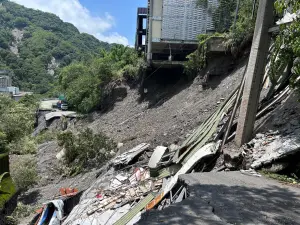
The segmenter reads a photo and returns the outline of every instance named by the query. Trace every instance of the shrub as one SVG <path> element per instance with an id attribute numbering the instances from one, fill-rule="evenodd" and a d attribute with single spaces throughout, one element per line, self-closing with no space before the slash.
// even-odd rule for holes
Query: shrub
<path id="1" fill-rule="evenodd" d="M 87 129 L 76 135 L 69 131 L 62 133 L 58 135 L 58 144 L 65 148 L 65 161 L 69 167 L 73 167 L 76 172 L 80 172 L 81 169 L 87 168 L 98 167 L 102 165 L 105 161 L 109 159 L 114 155 L 114 151 L 116 148 L 116 143 L 102 133 L 98 134 L 94 134 L 91 129 Z"/>
<path id="2" fill-rule="evenodd" d="M 24 205 L 23 203 L 19 202 L 18 202 L 17 206 L 12 215 L 12 217 L 18 219 L 28 217 L 32 214 L 34 213 L 35 207 L 28 205 Z"/>
<path id="3" fill-rule="evenodd" d="M 36 165 L 36 161 L 34 157 L 35 156 L 28 155 L 27 156 L 23 156 L 19 158 L 14 162 L 10 164 L 11 170 L 11 175 L 18 189 L 22 190 L 26 190 L 31 187 L 35 184 L 37 183 L 38 177 Z"/>
<path id="4" fill-rule="evenodd" d="M 53 131 L 45 130 L 47 131 L 44 131 L 39 134 L 35 137 L 35 142 L 38 144 L 43 144 L 43 143 L 55 140 L 57 136 L 57 132 Z"/>
<path id="5" fill-rule="evenodd" d="M 20 155 L 35 154 L 36 154 L 37 150 L 37 145 L 34 139 L 30 137 L 26 136 L 18 141 L 12 142 L 8 145 L 8 148 L 11 153 Z"/>

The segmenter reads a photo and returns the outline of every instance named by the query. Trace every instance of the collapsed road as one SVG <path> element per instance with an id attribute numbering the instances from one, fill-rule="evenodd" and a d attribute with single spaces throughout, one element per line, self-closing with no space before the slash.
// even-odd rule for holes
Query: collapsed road
<path id="1" fill-rule="evenodd" d="M 204 173 L 198 174 L 196 172 L 214 171 L 226 169 L 215 162 L 222 153 L 222 142 L 224 142 L 224 133 L 228 129 L 231 112 L 235 103 L 240 97 L 236 89 L 204 123 L 199 126 L 180 146 L 172 145 L 168 147 L 159 146 L 154 149 L 147 143 L 143 143 L 109 161 L 98 175 L 98 179 L 82 195 L 79 202 L 68 215 L 62 211 L 60 215 L 67 215 L 58 220 L 64 225 L 91 224 L 114 224 L 118 225 L 133 224 L 156 224 L 182 224 L 182 219 L 189 224 L 233 224 L 237 222 L 241 224 L 300 224 L 298 208 L 300 189 L 296 186 L 292 187 L 264 178 L 252 170 L 237 172 Z M 269 102 L 281 102 L 290 96 L 289 92 L 281 92 L 285 94 L 275 95 Z M 268 110 L 269 104 L 262 104 L 258 113 L 261 117 Z M 233 129 L 229 134 L 225 143 L 229 141 L 235 133 Z M 296 147 L 288 150 L 293 153 L 297 152 L 300 148 Z M 269 133 L 265 137 L 275 140 Z M 266 140 L 262 135 L 258 135 L 261 140 Z M 174 212 L 178 212 L 178 216 L 174 216 Z M 212 168 L 210 164 L 215 164 Z"/>
<path id="2" fill-rule="evenodd" d="M 290 186 L 262 177 L 254 176 L 250 174 L 246 174 L 236 171 L 237 172 L 203 173 L 196 173 L 179 176 L 180 183 L 189 189 L 190 197 L 181 203 L 172 205 L 163 211 L 151 211 L 143 215 L 142 220 L 137 224 L 146 225 L 166 224 L 178 225 L 182 224 L 191 225 L 209 225 L 213 224 L 217 225 L 236 224 L 270 224 L 274 225 L 281 224 L 286 224 L 293 225 L 300 224 L 300 191 L 299 187 Z"/>

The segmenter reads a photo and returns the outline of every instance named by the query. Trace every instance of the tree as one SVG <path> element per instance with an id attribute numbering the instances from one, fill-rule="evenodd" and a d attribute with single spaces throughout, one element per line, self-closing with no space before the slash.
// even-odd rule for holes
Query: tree
<path id="1" fill-rule="evenodd" d="M 28 26 L 29 22 L 29 20 L 27 18 L 17 17 L 14 22 L 15 27 L 20 28 L 18 29 L 22 29 L 27 26 Z"/>
<path id="2" fill-rule="evenodd" d="M 25 91 L 33 91 L 39 94 L 43 94 L 49 91 L 54 86 L 55 80 L 58 76 L 58 72 L 54 68 L 54 74 L 49 73 L 49 67 L 55 67 L 62 68 L 76 62 L 86 62 L 96 57 L 100 57 L 100 48 L 107 50 L 111 48 L 110 44 L 103 42 L 88 34 L 81 34 L 75 26 L 69 23 L 65 23 L 58 17 L 53 14 L 26 8 L 10 1 L 4 1 L 0 7 L 0 68 L 7 68 L 14 71 L 15 77 L 13 81 L 15 86 L 18 86 Z M 18 49 L 18 55 L 11 53 L 9 48 L 13 39 L 12 30 L 16 28 L 21 29 L 24 34 L 20 41 L 16 42 Z M 53 65 L 53 57 L 55 60 Z"/>
<path id="3" fill-rule="evenodd" d="M 277 0 L 275 3 L 275 7 L 277 12 L 280 17 L 282 17 L 287 13 L 293 14 L 297 17 L 289 23 L 280 25 L 280 34 L 276 38 L 274 45 L 275 46 L 272 52 L 271 60 L 272 62 L 270 70 L 270 76 L 273 84 L 276 85 L 278 80 L 284 69 L 291 65 L 291 70 L 292 76 L 290 80 L 293 87 L 300 87 L 300 19 L 299 15 L 300 9 L 300 2 L 297 0 Z"/>
<path id="4" fill-rule="evenodd" d="M 2 148 L 0 152 L 4 152 L 6 149 L 6 144 L 19 140 L 33 131 L 34 119 L 34 109 L 27 107 L 20 103 L 15 102 L 9 97 L 4 95 L 0 95 L 0 145 Z"/>

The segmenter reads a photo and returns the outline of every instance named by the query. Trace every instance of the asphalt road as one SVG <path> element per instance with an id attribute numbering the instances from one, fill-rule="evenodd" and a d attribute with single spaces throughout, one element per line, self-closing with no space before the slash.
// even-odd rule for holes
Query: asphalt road
<path id="1" fill-rule="evenodd" d="M 151 211 L 144 214 L 139 224 L 147 225 L 166 224 L 175 225 L 179 224 L 192 225 L 207 225 L 240 224 L 247 225 L 268 224 L 277 225 L 281 224 L 292 225 L 300 224 L 300 187 L 285 184 L 263 177 L 256 177 L 242 174 L 241 172 L 223 172 L 221 173 L 199 173 L 184 175 L 180 177 L 180 181 L 186 185 L 190 192 L 190 197 L 180 203 L 172 205 L 161 211 Z"/>

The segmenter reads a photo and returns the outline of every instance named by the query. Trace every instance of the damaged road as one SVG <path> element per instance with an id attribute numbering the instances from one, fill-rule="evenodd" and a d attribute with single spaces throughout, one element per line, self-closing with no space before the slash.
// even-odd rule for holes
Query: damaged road
<path id="1" fill-rule="evenodd" d="M 296 225 L 300 224 L 300 188 L 279 183 L 279 182 L 265 178 L 242 174 L 241 172 L 224 172 L 216 173 L 212 172 L 206 173 L 195 173 L 179 176 L 179 182 L 187 187 L 190 197 L 178 204 L 172 205 L 162 211 L 155 210 L 144 214 L 138 224 L 143 225 L 158 225 L 166 224 L 179 225 L 183 224 L 190 225 L 209 225 L 214 224 L 218 225 L 235 224 L 268 224 L 276 225 L 283 224 Z"/>

